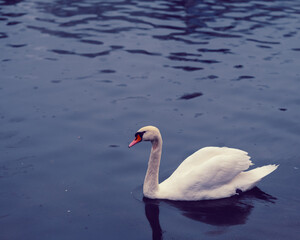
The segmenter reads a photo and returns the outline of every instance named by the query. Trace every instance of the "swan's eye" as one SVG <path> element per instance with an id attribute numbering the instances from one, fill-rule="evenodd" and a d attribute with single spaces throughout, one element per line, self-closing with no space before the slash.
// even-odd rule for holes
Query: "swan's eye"
<path id="1" fill-rule="evenodd" d="M 135 135 L 135 140 L 142 140 L 143 136 L 145 132 L 146 131 L 142 132 L 137 132 Z"/>

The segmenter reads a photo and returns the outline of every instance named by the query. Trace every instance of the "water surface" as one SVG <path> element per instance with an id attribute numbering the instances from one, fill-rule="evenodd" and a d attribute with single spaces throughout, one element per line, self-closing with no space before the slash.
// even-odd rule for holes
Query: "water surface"
<path id="1" fill-rule="evenodd" d="M 0 67 L 1 71 L 0 92 L 0 211 L 1 239 L 149 239 L 284 239 L 298 239 L 300 226 L 299 210 L 299 191 L 300 79 L 299 63 L 300 55 L 300 5 L 298 1 L 220 1 L 216 0 L 126 1 L 34 1 L 2 1 L 0 3 Z M 185 157 L 204 146 L 224 146 L 240 148 L 248 152 L 256 166 L 277 163 L 281 167 L 260 183 L 252 192 L 228 199 L 190 203 L 163 201 L 151 201 L 142 197 L 141 187 L 146 169 L 150 147 L 148 143 L 140 144 L 129 150 L 127 146 L 139 128 L 149 124 L 159 127 L 165 141 L 160 173 L 161 181 L 170 175 Z"/>

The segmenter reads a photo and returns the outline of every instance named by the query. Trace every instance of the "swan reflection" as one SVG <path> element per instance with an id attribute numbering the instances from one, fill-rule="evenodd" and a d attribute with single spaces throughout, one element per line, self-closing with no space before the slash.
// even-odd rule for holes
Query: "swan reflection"
<path id="1" fill-rule="evenodd" d="M 159 211 L 160 205 L 165 204 L 178 209 L 182 215 L 196 221 L 202 222 L 210 225 L 227 227 L 229 226 L 245 224 L 255 205 L 255 201 L 262 201 L 268 203 L 275 204 L 276 198 L 263 192 L 259 188 L 255 187 L 255 188 L 247 192 L 228 198 L 216 200 L 209 200 L 189 202 L 185 201 L 154 200 L 143 197 L 143 201 L 145 205 L 145 214 L 151 226 L 153 239 L 163 239 L 163 232 L 159 220 Z"/>

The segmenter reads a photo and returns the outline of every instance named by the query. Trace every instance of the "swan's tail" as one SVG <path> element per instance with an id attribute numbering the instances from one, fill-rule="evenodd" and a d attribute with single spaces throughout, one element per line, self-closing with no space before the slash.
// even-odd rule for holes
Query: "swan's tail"
<path id="1" fill-rule="evenodd" d="M 241 190 L 242 191 L 246 191 L 251 189 L 264 177 L 271 173 L 277 169 L 279 165 L 272 164 L 274 165 L 268 165 L 256 168 L 252 170 L 245 172 L 242 173 L 237 176 L 235 180 L 237 184 L 237 188 Z"/>
<path id="2" fill-rule="evenodd" d="M 253 175 L 253 177 L 257 178 L 259 182 L 259 180 L 260 180 L 267 175 L 271 173 L 277 169 L 279 165 L 271 164 L 273 165 L 268 165 L 256 168 L 247 172 L 252 175 Z"/>

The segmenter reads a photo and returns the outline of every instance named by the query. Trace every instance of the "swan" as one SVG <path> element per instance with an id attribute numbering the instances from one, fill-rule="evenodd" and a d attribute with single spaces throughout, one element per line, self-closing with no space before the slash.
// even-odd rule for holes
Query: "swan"
<path id="1" fill-rule="evenodd" d="M 159 129 L 153 126 L 145 126 L 138 130 L 135 135 L 135 139 L 129 144 L 129 148 L 142 141 L 150 141 L 152 145 L 148 166 L 143 186 L 143 193 L 145 197 L 152 199 L 161 199 L 174 200 L 191 201 L 217 199 L 229 197 L 251 189 L 264 177 L 277 169 L 278 165 L 268 165 L 248 171 L 244 171 L 253 165 L 247 152 L 237 149 L 225 147 L 205 147 L 197 151 L 184 160 L 168 179 L 159 184 L 159 171 L 162 149 L 162 138 Z"/>

